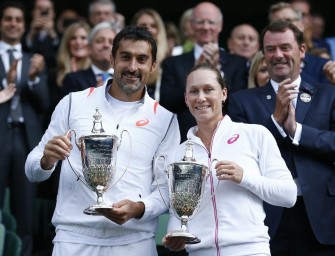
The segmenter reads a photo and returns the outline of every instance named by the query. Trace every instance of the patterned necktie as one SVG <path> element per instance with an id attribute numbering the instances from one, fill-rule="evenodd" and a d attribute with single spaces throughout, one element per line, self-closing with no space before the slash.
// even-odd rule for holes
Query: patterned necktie
<path id="1" fill-rule="evenodd" d="M 10 108 L 10 112 L 8 117 L 8 121 L 9 123 L 16 122 L 22 122 L 24 121 L 23 117 L 22 110 L 20 102 L 20 95 L 18 89 L 16 93 L 11 100 Z M 13 52 L 17 50 L 13 48 L 11 48 L 7 50 L 9 58 L 9 68 L 10 68 L 14 60 L 15 60 Z M 17 78 L 15 82 L 17 85 Z"/>
<path id="2" fill-rule="evenodd" d="M 101 77 L 102 81 L 104 82 L 113 76 L 111 74 L 107 72 L 102 72 L 104 73 L 100 73 L 96 76 L 98 77 L 96 78 Z"/>
<path id="3" fill-rule="evenodd" d="M 13 52 L 17 50 L 13 48 L 11 48 L 7 50 L 9 58 L 9 68 L 10 68 L 15 58 L 14 59 L 14 55 Z"/>

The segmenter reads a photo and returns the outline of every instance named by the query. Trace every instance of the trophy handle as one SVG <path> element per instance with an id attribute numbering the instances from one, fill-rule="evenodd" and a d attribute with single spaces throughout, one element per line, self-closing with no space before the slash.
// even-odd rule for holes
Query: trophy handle
<path id="1" fill-rule="evenodd" d="M 191 220 L 192 219 L 196 216 L 205 208 L 206 208 L 208 204 L 212 199 L 216 193 L 217 190 L 220 182 L 220 180 L 218 180 L 218 181 L 214 189 L 214 190 L 208 200 L 209 201 L 206 201 L 202 207 L 198 209 L 196 213 L 192 216 L 193 217 L 189 219 Z M 216 158 L 212 160 L 211 165 L 212 166 L 211 171 L 213 168 L 214 163 L 220 161 Z M 212 175 L 208 168 L 207 172 L 205 178 L 206 176 L 206 180 Z"/>
<path id="2" fill-rule="evenodd" d="M 73 129 L 71 129 L 67 131 L 66 135 L 71 141 L 72 135 L 73 132 L 74 134 L 75 143 L 80 151 L 81 147 L 81 146 L 77 140 L 77 136 L 75 130 Z"/>
<path id="3" fill-rule="evenodd" d="M 77 181 L 80 180 L 84 185 L 90 189 L 90 186 L 87 185 L 86 182 L 80 175 L 73 167 L 70 161 L 69 157 L 67 157 L 67 160 L 71 169 L 77 177 Z M 75 143 L 80 151 L 81 148 L 81 146 L 77 141 L 76 134 L 75 130 L 71 129 L 67 131 L 66 135 L 70 140 L 70 142 L 72 137 L 71 135 L 73 131 L 74 134 Z"/>
<path id="4" fill-rule="evenodd" d="M 118 182 L 119 182 L 126 172 L 129 166 L 132 152 L 132 141 L 130 136 L 130 132 L 129 134 L 128 130 L 122 130 L 120 137 L 120 141 L 117 144 L 117 151 L 121 145 L 123 133 L 126 132 L 129 138 L 130 144 L 130 148 L 128 160 L 127 165 L 121 176 L 117 179 L 117 181 L 110 185 L 109 189 L 108 190 L 112 187 Z"/>
<path id="5" fill-rule="evenodd" d="M 154 176 L 156 181 L 158 190 L 162 199 L 164 203 L 167 207 L 169 209 L 170 209 L 169 204 L 167 204 L 163 197 L 162 192 L 160 188 L 160 184 L 159 184 L 158 180 L 157 176 L 158 177 L 156 170 L 157 170 L 157 163 L 160 158 L 163 158 L 164 162 L 164 169 L 166 173 L 167 178 L 168 176 L 168 174 L 166 166 L 166 157 L 162 155 L 161 155 L 157 157 L 155 157 L 154 162 L 153 168 L 154 172 Z"/>

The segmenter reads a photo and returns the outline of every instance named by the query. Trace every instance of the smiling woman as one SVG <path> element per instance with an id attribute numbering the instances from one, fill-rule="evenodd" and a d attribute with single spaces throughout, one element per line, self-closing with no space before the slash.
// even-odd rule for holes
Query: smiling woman
<path id="1" fill-rule="evenodd" d="M 194 245 L 188 244 L 186 248 L 190 256 L 209 255 L 270 255 L 267 228 L 264 223 L 265 214 L 263 208 L 263 201 L 279 206 L 292 207 L 296 200 L 297 189 L 290 172 L 281 156 L 275 140 L 269 131 L 264 126 L 232 122 L 229 116 L 222 112 L 222 108 L 227 96 L 227 91 L 225 83 L 218 69 L 210 64 L 204 63 L 195 66 L 187 76 L 186 85 L 185 100 L 192 114 L 197 121 L 197 125 L 189 130 L 187 136 L 190 140 L 180 145 L 170 156 L 172 162 L 181 160 L 185 153 L 186 143 L 193 142 L 193 155 L 198 164 L 208 165 L 214 158 L 218 160 L 215 166 L 209 166 L 210 172 L 210 177 L 205 183 L 204 201 L 200 203 L 199 210 L 189 224 L 190 231 L 200 238 L 202 242 Z M 164 246 L 174 251 L 178 251 L 185 248 L 185 238 L 167 235 L 163 239 Z M 180 228 L 180 222 L 171 209 L 168 227 L 168 232 Z M 210 198 L 212 203 L 207 204 Z"/>
<path id="2" fill-rule="evenodd" d="M 88 46 L 88 35 L 90 31 L 89 25 L 83 21 L 73 23 L 67 28 L 62 38 L 59 50 L 57 56 L 57 85 L 62 86 L 65 75 L 70 72 L 74 72 L 80 70 L 89 68 L 91 62 L 89 57 Z"/>
<path id="3" fill-rule="evenodd" d="M 213 70 L 203 68 L 198 70 L 195 72 L 191 72 L 187 78 L 187 83 L 185 95 L 185 101 L 191 113 L 195 118 L 197 122 L 198 126 L 216 127 L 216 125 L 223 117 L 222 107 L 227 97 L 227 89 L 225 84 L 222 78 L 220 73 L 215 69 L 213 73 Z M 207 142 L 211 141 L 212 135 L 211 133 L 202 133 L 207 130 L 198 129 L 198 132 L 202 140 Z"/>

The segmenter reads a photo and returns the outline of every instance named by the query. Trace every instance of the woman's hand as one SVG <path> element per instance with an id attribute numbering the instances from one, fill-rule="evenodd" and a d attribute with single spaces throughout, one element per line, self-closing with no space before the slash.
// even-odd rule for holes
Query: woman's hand
<path id="1" fill-rule="evenodd" d="M 233 181 L 238 184 L 241 182 L 243 175 L 243 168 L 238 165 L 234 162 L 223 160 L 222 160 L 218 162 L 217 163 L 215 166 L 216 171 L 216 175 L 219 180 L 229 180 Z"/>

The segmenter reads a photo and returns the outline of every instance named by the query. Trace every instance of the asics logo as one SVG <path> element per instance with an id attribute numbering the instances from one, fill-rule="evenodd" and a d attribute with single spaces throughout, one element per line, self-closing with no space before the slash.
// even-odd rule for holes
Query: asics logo
<path id="1" fill-rule="evenodd" d="M 141 127 L 146 125 L 150 122 L 149 121 L 148 119 L 142 119 L 144 120 L 139 120 L 136 122 L 136 126 Z"/>
<path id="2" fill-rule="evenodd" d="M 232 143 L 236 142 L 239 137 L 239 134 L 234 134 L 227 142 L 228 144 L 232 144 Z"/>

